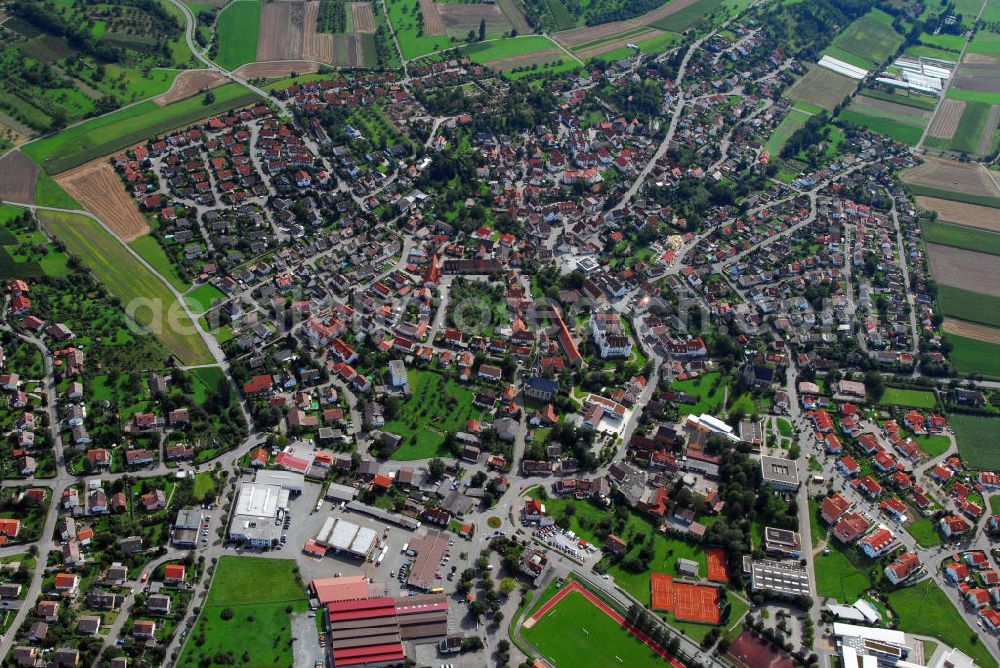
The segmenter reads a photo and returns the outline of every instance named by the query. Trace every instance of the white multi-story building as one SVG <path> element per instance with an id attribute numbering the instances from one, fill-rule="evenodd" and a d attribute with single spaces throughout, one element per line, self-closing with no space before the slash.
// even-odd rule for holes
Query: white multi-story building
<path id="1" fill-rule="evenodd" d="M 621 357 L 626 358 L 631 355 L 632 344 L 629 337 L 622 326 L 618 314 L 612 313 L 592 313 L 590 317 L 590 330 L 594 341 L 598 348 L 601 358 Z"/>

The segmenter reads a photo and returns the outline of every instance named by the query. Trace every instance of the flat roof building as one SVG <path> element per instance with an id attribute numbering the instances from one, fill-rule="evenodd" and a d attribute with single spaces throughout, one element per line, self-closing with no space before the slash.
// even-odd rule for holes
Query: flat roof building
<path id="1" fill-rule="evenodd" d="M 792 596 L 810 596 L 809 576 L 807 569 L 796 562 L 779 562 L 768 560 L 754 560 L 751 565 L 751 585 L 753 591 L 763 591 Z"/>
<path id="2" fill-rule="evenodd" d="M 281 530 L 281 520 L 278 515 L 278 511 L 287 509 L 289 492 L 276 485 L 265 485 L 254 483 L 243 483 L 240 488 L 232 520 L 230 524 L 229 537 L 232 542 L 247 543 L 255 547 L 271 547 L 280 536 Z"/>
<path id="3" fill-rule="evenodd" d="M 796 464 L 793 460 L 767 456 L 761 456 L 761 468 L 764 481 L 772 486 L 776 491 L 793 491 L 798 490 L 799 480 Z"/>
<path id="4" fill-rule="evenodd" d="M 771 527 L 765 527 L 764 536 L 764 547 L 766 553 L 785 558 L 799 558 L 801 554 L 801 542 L 799 534 L 793 531 Z"/>
<path id="5" fill-rule="evenodd" d="M 341 518 L 328 517 L 314 539 L 318 544 L 341 553 L 347 553 L 362 559 L 366 559 L 371 555 L 377 544 L 377 534 L 375 530 L 352 523 Z"/>
<path id="6" fill-rule="evenodd" d="M 303 490 L 304 480 L 304 476 L 302 473 L 282 470 L 258 470 L 255 477 L 255 483 L 262 485 L 274 485 L 295 494 L 301 494 Z"/>

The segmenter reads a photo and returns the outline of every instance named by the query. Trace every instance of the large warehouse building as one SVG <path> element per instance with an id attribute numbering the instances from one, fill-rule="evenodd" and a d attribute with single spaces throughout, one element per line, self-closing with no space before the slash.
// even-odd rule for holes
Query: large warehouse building
<path id="1" fill-rule="evenodd" d="M 370 556 L 377 545 L 377 534 L 375 530 L 357 525 L 340 518 L 328 517 L 316 536 L 315 541 L 318 545 L 334 550 L 338 553 L 346 553 L 365 560 Z"/>
<path id="2" fill-rule="evenodd" d="M 443 594 L 414 596 L 396 599 L 388 597 L 332 602 L 326 606 L 328 627 L 335 668 L 351 666 L 373 668 L 401 665 L 406 661 L 402 642 L 406 640 L 444 636 L 447 632 L 448 601 Z"/>
<path id="3" fill-rule="evenodd" d="M 243 483 L 240 488 L 229 532 L 229 539 L 234 542 L 245 543 L 257 548 L 269 548 L 280 538 L 282 521 L 277 513 L 288 509 L 289 492 L 276 485 L 264 485 L 253 483 Z"/>

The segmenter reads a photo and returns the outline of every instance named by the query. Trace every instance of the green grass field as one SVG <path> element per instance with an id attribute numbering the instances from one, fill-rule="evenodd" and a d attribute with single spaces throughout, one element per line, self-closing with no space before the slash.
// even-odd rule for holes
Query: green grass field
<path id="1" fill-rule="evenodd" d="M 910 116 L 898 114 L 864 103 L 864 97 L 858 97 L 853 100 L 849 106 L 838 115 L 839 120 L 865 127 L 903 143 L 914 145 L 918 143 L 929 120 L 916 116 Z"/>
<path id="2" fill-rule="evenodd" d="M 814 561 L 816 591 L 819 596 L 835 598 L 842 603 L 851 604 L 872 585 L 868 572 L 871 567 L 866 557 L 854 546 L 842 546 L 835 539 L 828 543 L 829 554 L 819 554 Z"/>
<path id="3" fill-rule="evenodd" d="M 941 538 L 936 524 L 931 518 L 920 518 L 906 527 L 911 536 L 922 546 L 926 548 L 937 546 L 941 543 Z"/>
<path id="4" fill-rule="evenodd" d="M 708 14 L 714 11 L 722 4 L 722 0 L 697 0 L 691 4 L 670 15 L 651 23 L 652 27 L 676 33 L 681 33 L 689 29 L 698 23 Z"/>
<path id="5" fill-rule="evenodd" d="M 683 404 L 680 410 L 695 414 L 708 413 L 716 414 L 722 411 L 725 394 L 726 380 L 721 377 L 721 372 L 712 372 L 690 379 L 672 383 L 672 389 L 682 391 L 698 398 L 696 405 Z"/>
<path id="6" fill-rule="evenodd" d="M 928 221 L 920 224 L 925 242 L 947 245 L 996 255 L 1000 255 L 1000 233 L 978 228 L 940 221 Z M 996 214 L 1000 217 L 1000 211 Z"/>
<path id="7" fill-rule="evenodd" d="M 919 39 L 920 43 L 938 49 L 947 51 L 952 53 L 952 60 L 956 60 L 964 45 L 965 39 L 965 35 L 956 35 L 944 33 L 935 35 L 927 33 L 922 33 Z"/>
<path id="8" fill-rule="evenodd" d="M 35 204 L 43 206 L 66 209 L 82 210 L 84 208 L 73 198 L 50 176 L 42 170 L 40 170 L 35 185 Z"/>
<path id="9" fill-rule="evenodd" d="M 306 592 L 295 574 L 295 561 L 252 557 L 223 556 L 219 561 L 214 579 L 203 609 L 178 662 L 179 666 L 200 666 L 205 658 L 212 664 L 218 664 L 217 656 L 232 653 L 234 665 L 289 666 L 293 663 L 291 648 L 291 623 L 287 608 L 300 613 L 308 608 Z M 229 621 L 222 619 L 222 612 L 229 609 L 235 613 Z"/>
<path id="10" fill-rule="evenodd" d="M 257 46 L 261 9 L 261 0 L 239 0 L 228 5 L 217 17 L 216 36 L 219 48 L 216 63 L 227 69 L 234 69 L 239 66 L 256 60 Z"/>
<path id="11" fill-rule="evenodd" d="M 463 47 L 462 51 L 474 61 L 480 63 L 490 63 L 502 60 L 506 58 L 528 54 L 558 48 L 554 42 L 545 36 L 533 35 L 522 37 L 502 39 L 473 44 Z"/>
<path id="12" fill-rule="evenodd" d="M 402 444 L 392 455 L 392 459 L 403 460 L 424 459 L 442 454 L 442 447 L 447 432 L 465 431 L 468 420 L 480 418 L 480 412 L 472 404 L 474 394 L 473 390 L 435 372 L 409 369 L 408 378 L 412 394 L 403 405 L 398 416 L 385 424 L 384 430 L 404 437 Z"/>
<path id="13" fill-rule="evenodd" d="M 792 135 L 796 131 L 804 126 L 805 122 L 810 118 L 809 114 L 793 107 L 781 122 L 773 130 L 764 147 L 771 156 L 777 156 L 781 149 Z"/>
<path id="14" fill-rule="evenodd" d="M 408 0 L 385 0 L 391 25 L 395 31 L 404 58 L 408 60 L 451 47 L 452 43 L 447 35 L 429 36 L 423 33 L 421 20 L 417 9 L 418 5 Z"/>
<path id="15" fill-rule="evenodd" d="M 894 405 L 919 408 L 932 408 L 936 405 L 936 401 L 934 393 L 930 391 L 887 387 L 879 403 L 882 405 Z"/>
<path id="16" fill-rule="evenodd" d="M 948 98 L 962 100 L 969 102 L 978 102 L 988 104 L 1000 104 L 1000 92 L 977 91 L 962 89 L 953 86 L 948 89 L 946 96 Z"/>
<path id="17" fill-rule="evenodd" d="M 903 41 L 903 37 L 896 33 L 892 26 L 892 17 L 877 9 L 873 10 L 849 24 L 832 42 L 832 46 L 861 58 L 870 63 L 865 69 L 870 69 L 874 64 L 882 62 L 895 53 Z"/>
<path id="18" fill-rule="evenodd" d="M 152 235 L 146 234 L 136 239 L 129 244 L 145 261 L 170 282 L 172 286 L 180 292 L 187 291 L 191 287 L 180 277 L 177 267 L 169 258 L 161 245 Z"/>
<path id="19" fill-rule="evenodd" d="M 869 71 L 875 67 L 875 63 L 871 60 L 854 54 L 837 46 L 831 45 L 825 49 L 822 53 L 836 59 L 840 60 L 849 64 Z"/>
<path id="20" fill-rule="evenodd" d="M 909 192 L 915 196 L 920 195 L 996 208 L 1000 208 L 1000 197 L 984 195 L 977 195 L 944 188 L 940 188 L 908 183 L 904 182 L 904 186 Z"/>
<path id="21" fill-rule="evenodd" d="M 993 296 L 944 285 L 939 285 L 937 304 L 942 314 L 963 320 L 996 327 L 1000 327 L 1000 298 Z"/>
<path id="22" fill-rule="evenodd" d="M 945 452 L 950 446 L 950 440 L 947 436 L 936 434 L 913 436 L 920 446 L 921 450 L 927 455 L 932 458 L 939 456 Z"/>
<path id="23" fill-rule="evenodd" d="M 979 29 L 976 33 L 968 48 L 968 52 L 989 55 L 995 55 L 1000 54 L 1000 34 L 984 29 Z"/>
<path id="24" fill-rule="evenodd" d="M 913 586 L 896 590 L 888 593 L 888 600 L 898 616 L 898 629 L 910 633 L 935 637 L 947 644 L 956 647 L 974 659 L 976 664 L 984 668 L 997 668 L 997 662 L 979 640 L 974 630 L 967 625 L 943 591 L 931 580 L 926 579 Z"/>
<path id="25" fill-rule="evenodd" d="M 983 376 L 993 378 L 1000 378 L 1000 345 L 952 334 L 946 334 L 947 339 L 952 343 L 952 350 L 949 355 L 950 360 L 961 374 L 978 373 Z"/>
<path id="26" fill-rule="evenodd" d="M 210 283 L 205 283 L 195 288 L 185 295 L 185 300 L 193 312 L 197 313 L 201 313 L 208 310 L 213 304 L 215 300 L 220 300 L 225 299 L 226 294 Z"/>
<path id="27" fill-rule="evenodd" d="M 175 297 L 162 282 L 129 253 L 121 243 L 93 219 L 77 214 L 49 212 L 39 212 L 39 219 L 47 232 L 64 243 L 69 253 L 76 256 L 94 275 L 128 310 L 130 305 L 135 305 L 134 318 L 148 327 L 184 365 L 210 364 L 214 359 L 189 317 L 176 303 Z"/>
<path id="28" fill-rule="evenodd" d="M 59 173 L 94 159 L 120 150 L 137 142 L 225 111 L 253 103 L 260 98 L 237 84 L 227 84 L 214 90 L 215 102 L 205 106 L 202 96 L 196 96 L 162 107 L 148 100 L 131 107 L 89 120 L 23 146 L 22 150 L 51 174 Z"/>
<path id="29" fill-rule="evenodd" d="M 522 637 L 557 668 L 579 665 L 581 657 L 586 657 L 588 665 L 662 668 L 664 660 L 624 629 L 578 591 L 570 593 L 530 628 L 522 627 Z"/>
<path id="30" fill-rule="evenodd" d="M 920 44 L 916 44 L 905 47 L 904 54 L 915 57 L 925 57 L 941 59 L 942 60 L 955 61 L 957 54 L 949 51 Z"/>
<path id="31" fill-rule="evenodd" d="M 865 88 L 859 91 L 859 96 L 884 100 L 928 111 L 933 111 L 936 106 L 936 101 L 926 96 L 915 94 L 908 94 L 902 89 L 896 92 L 889 92 L 869 88 Z"/>
<path id="32" fill-rule="evenodd" d="M 972 154 L 976 153 L 985 124 L 990 111 L 990 105 L 980 101 L 967 101 L 958 126 L 950 143 L 950 149 L 957 151 Z"/>
<path id="33" fill-rule="evenodd" d="M 989 470 L 1000 470 L 1000 449 L 996 448 L 996 434 L 1000 426 L 1000 418 L 953 413 L 948 417 L 949 423 L 954 432 L 959 451 L 964 463 L 971 468 Z"/>

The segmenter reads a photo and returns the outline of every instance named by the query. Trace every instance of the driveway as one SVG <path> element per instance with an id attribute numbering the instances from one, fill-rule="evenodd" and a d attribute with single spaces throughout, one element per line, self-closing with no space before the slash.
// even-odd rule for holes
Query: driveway
<path id="1" fill-rule="evenodd" d="M 320 646 L 315 618 L 309 617 L 307 613 L 300 613 L 292 616 L 292 626 L 293 648 L 294 664 L 295 668 L 313 668 L 316 660 L 323 657 L 323 652 Z"/>

